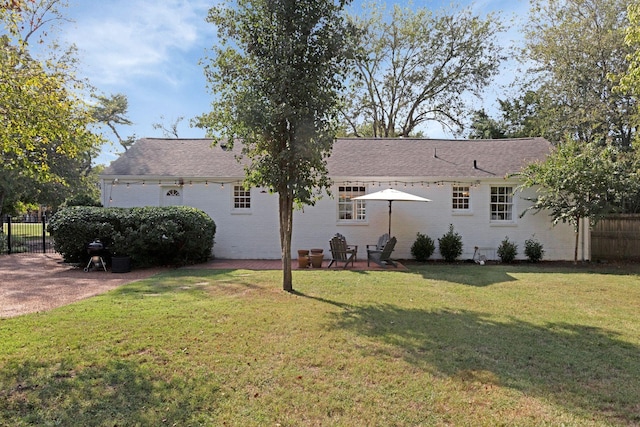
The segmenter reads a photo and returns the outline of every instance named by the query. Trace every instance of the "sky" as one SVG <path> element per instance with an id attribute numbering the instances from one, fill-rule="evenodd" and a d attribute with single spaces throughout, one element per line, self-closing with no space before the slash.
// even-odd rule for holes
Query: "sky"
<path id="1" fill-rule="evenodd" d="M 69 0 L 69 7 L 64 13 L 72 22 L 63 22 L 61 38 L 64 42 L 74 44 L 78 47 L 79 73 L 104 95 L 121 93 L 127 96 L 129 103 L 128 117 L 134 124 L 118 128 L 120 136 L 153 137 L 164 137 L 162 130 L 152 128 L 154 123 L 161 123 L 168 127 L 181 117 L 185 118 L 178 123 L 178 133 L 181 138 L 205 138 L 204 130 L 190 127 L 190 119 L 209 111 L 213 94 L 209 92 L 201 63 L 216 40 L 216 28 L 205 20 L 209 8 L 218 2 L 213 0 Z M 457 4 L 471 7 L 479 16 L 491 11 L 501 11 L 505 19 L 520 19 L 528 14 L 528 0 L 459 0 Z M 503 97 L 503 85 L 511 82 L 514 72 L 514 64 L 509 62 L 504 65 L 503 73 L 481 101 L 475 101 L 478 108 L 494 109 L 497 97 Z M 117 143 L 105 145 L 95 163 L 108 165 L 123 150 Z M 448 0 L 414 0 L 412 5 L 437 10 L 450 7 Z M 426 136 L 433 138 L 453 138 L 454 136 L 437 125 L 431 125 L 424 129 Z M 500 39 L 506 46 L 519 37 L 516 25 Z M 349 7 L 357 12 L 362 6 L 362 0 L 357 0 Z M 105 129 L 104 136 L 115 142 L 115 136 Z M 387 6 L 397 3 L 403 5 L 408 3 L 387 1 Z"/>

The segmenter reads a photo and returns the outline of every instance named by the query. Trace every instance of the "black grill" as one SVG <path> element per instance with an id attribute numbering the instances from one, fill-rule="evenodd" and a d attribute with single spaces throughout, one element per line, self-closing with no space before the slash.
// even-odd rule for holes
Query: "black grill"
<path id="1" fill-rule="evenodd" d="M 85 272 L 92 271 L 99 269 L 103 269 L 105 272 L 107 271 L 106 264 L 104 260 L 105 255 L 107 255 L 107 251 L 103 243 L 99 240 L 95 240 L 87 245 L 87 252 L 90 257 L 89 261 L 87 265 L 84 269 Z"/>

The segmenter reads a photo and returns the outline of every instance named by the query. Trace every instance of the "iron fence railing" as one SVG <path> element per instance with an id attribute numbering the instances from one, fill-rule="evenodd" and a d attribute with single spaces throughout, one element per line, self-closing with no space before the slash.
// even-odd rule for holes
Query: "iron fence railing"
<path id="1" fill-rule="evenodd" d="M 50 253 L 54 252 L 53 240 L 47 231 L 47 217 L 44 215 L 40 216 L 30 215 L 28 216 L 16 216 L 18 217 L 6 216 L 0 218 L 2 234 L 0 232 L 0 253 L 6 254 L 25 253 Z"/>

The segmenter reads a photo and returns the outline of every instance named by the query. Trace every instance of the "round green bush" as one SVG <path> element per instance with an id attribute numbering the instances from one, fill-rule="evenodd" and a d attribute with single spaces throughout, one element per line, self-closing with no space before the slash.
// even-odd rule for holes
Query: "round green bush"
<path id="1" fill-rule="evenodd" d="M 450 224 L 448 232 L 438 239 L 439 245 L 439 249 L 440 253 L 444 260 L 448 262 L 452 262 L 456 260 L 462 253 L 462 248 L 463 248 L 461 236 L 456 232 L 455 232 L 452 224 Z"/>
<path id="2" fill-rule="evenodd" d="M 411 252 L 413 256 L 416 260 L 420 262 L 424 262 L 428 260 L 431 256 L 435 250 L 435 245 L 433 240 L 428 236 L 418 232 L 417 237 L 411 248 Z"/>
<path id="3" fill-rule="evenodd" d="M 543 258 L 544 252 L 543 245 L 536 240 L 532 237 L 532 238 L 525 240 L 525 254 L 530 262 L 539 262 Z"/>
<path id="4" fill-rule="evenodd" d="M 513 262 L 517 254 L 517 245 L 509 240 L 506 236 L 505 238 L 501 243 L 498 248 L 497 253 L 500 258 L 502 262 L 507 263 Z"/>

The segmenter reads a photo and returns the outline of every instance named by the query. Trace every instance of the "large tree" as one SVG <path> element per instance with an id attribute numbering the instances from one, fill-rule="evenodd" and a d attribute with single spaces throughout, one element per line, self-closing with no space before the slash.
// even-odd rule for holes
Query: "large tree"
<path id="1" fill-rule="evenodd" d="M 13 8 L 2 7 L 0 15 L 7 30 L 0 37 L 0 146 L 2 150 L 2 164 L 0 168 L 0 211 L 5 204 L 5 200 L 16 200 L 22 188 L 25 195 L 44 194 L 44 184 L 54 184 L 67 187 L 74 178 L 73 173 L 82 174 L 82 168 L 70 168 L 71 163 L 77 166 L 96 153 L 100 140 L 87 129 L 92 120 L 86 105 L 74 91 L 79 85 L 73 74 L 73 60 L 66 51 L 39 61 L 31 52 L 29 40 L 45 23 L 50 22 L 46 11 L 58 17 L 57 0 L 24 1 Z"/>
<path id="2" fill-rule="evenodd" d="M 472 116 L 469 138 L 475 139 L 482 138 L 510 138 L 543 137 L 556 142 L 562 140 L 562 132 L 558 131 L 559 127 L 554 124 L 557 120 L 553 103 L 540 92 L 532 90 L 524 90 L 522 95 L 512 99 L 498 99 L 500 117 L 496 119 L 492 118 L 483 110 L 475 111 Z"/>
<path id="3" fill-rule="evenodd" d="M 480 95 L 496 74 L 503 58 L 496 36 L 503 30 L 497 15 L 489 15 L 484 19 L 473 15 L 469 8 L 453 13 L 442 13 L 436 14 L 425 8 L 418 8 L 394 6 L 388 17 L 383 10 L 372 7 L 368 14 L 352 16 L 351 21 L 359 30 L 359 53 L 355 59 L 348 101 L 343 110 L 349 133 L 358 136 L 392 137 L 413 135 L 420 125 L 428 121 L 436 121 L 449 128 L 462 129 L 462 119 L 469 111 L 469 95 Z"/>
<path id="4" fill-rule="evenodd" d="M 342 74 L 349 44 L 349 33 L 341 14 L 347 0 L 237 0 L 232 6 L 211 8 L 207 20 L 217 26 L 219 42 L 213 49 L 214 55 L 204 68 L 214 96 L 211 112 L 198 118 L 196 124 L 219 142 L 224 139 L 227 144 L 242 143 L 242 152 L 251 161 L 246 168 L 246 185 L 266 187 L 278 194 L 284 291 L 292 291 L 291 244 L 294 205 L 311 204 L 329 185 L 325 159 L 331 151 L 336 130 L 339 91 L 342 87 Z"/>
<path id="5" fill-rule="evenodd" d="M 613 90 L 618 84 L 619 76 L 625 73 L 629 64 L 627 57 L 631 50 L 624 42 L 624 31 L 628 25 L 627 8 L 633 0 L 532 0 L 531 12 L 525 28 L 526 42 L 523 60 L 532 66 L 527 76 L 535 76 L 525 83 L 527 88 L 534 88 L 539 101 L 543 101 L 540 112 L 555 120 L 544 120 L 546 131 L 555 144 L 567 136 L 580 141 L 614 145 L 625 148 L 630 146 L 635 130 L 630 118 L 636 107 L 636 98 L 626 93 Z"/>
<path id="6" fill-rule="evenodd" d="M 91 110 L 92 116 L 97 123 L 106 125 L 116 137 L 121 146 L 126 150 L 135 142 L 136 138 L 135 134 L 123 139 L 118 130 L 118 126 L 128 126 L 133 124 L 127 116 L 128 112 L 128 98 L 123 94 L 119 93 L 108 95 L 110 96 L 95 94 L 91 96 L 97 101 Z"/>

